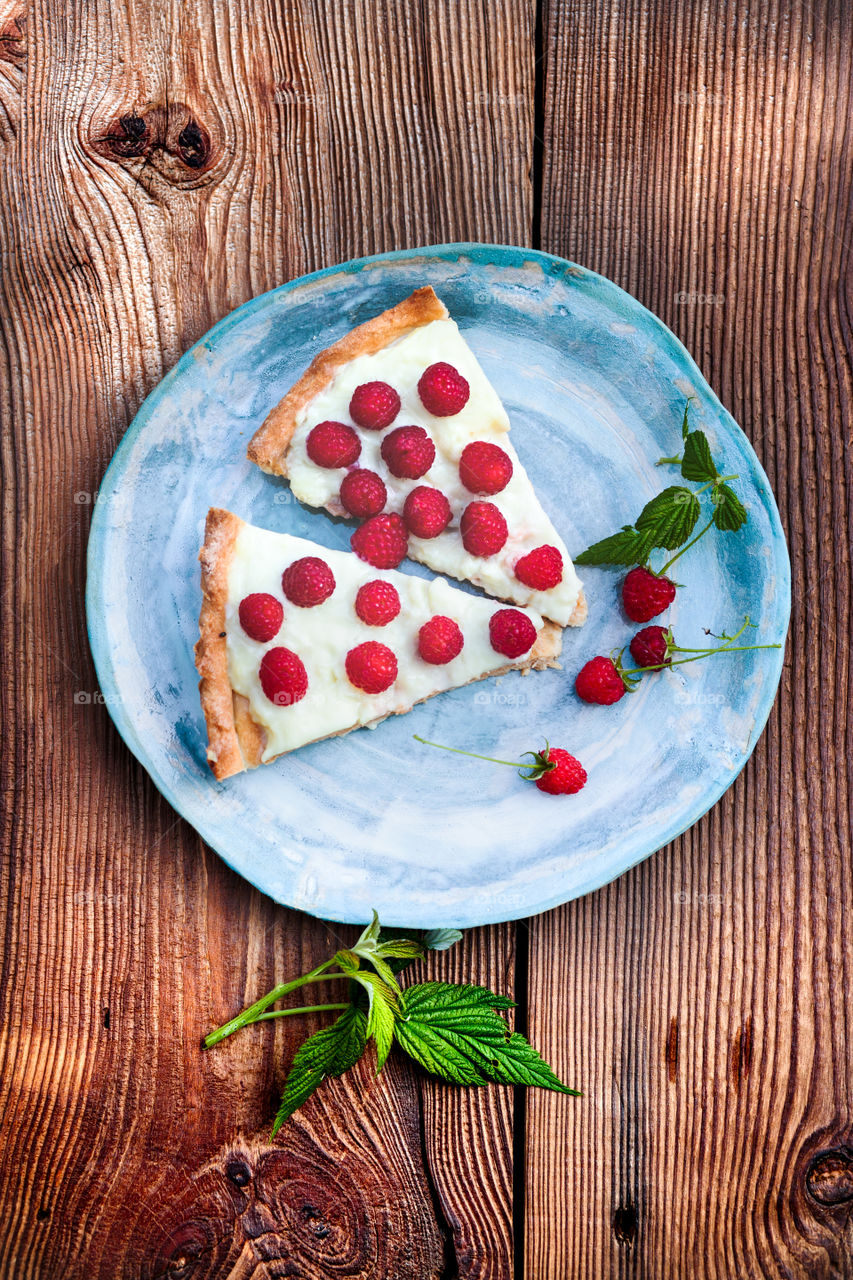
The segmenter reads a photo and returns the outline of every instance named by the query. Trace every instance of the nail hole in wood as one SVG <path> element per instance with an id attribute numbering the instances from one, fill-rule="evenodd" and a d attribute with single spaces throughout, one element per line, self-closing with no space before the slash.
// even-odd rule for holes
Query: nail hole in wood
<path id="1" fill-rule="evenodd" d="M 228 1162 L 225 1168 L 226 1175 L 230 1181 L 239 1187 L 245 1187 L 251 1181 L 251 1176 L 249 1168 L 243 1161 L 237 1160 L 233 1160 Z"/>

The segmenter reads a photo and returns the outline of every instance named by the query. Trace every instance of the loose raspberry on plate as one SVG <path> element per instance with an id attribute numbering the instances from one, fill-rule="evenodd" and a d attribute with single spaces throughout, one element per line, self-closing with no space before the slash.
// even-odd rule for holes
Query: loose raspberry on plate
<path id="1" fill-rule="evenodd" d="M 460 412 L 469 399 L 470 389 L 467 381 L 455 367 L 445 362 L 437 362 L 428 367 L 422 375 L 418 384 L 418 390 L 421 401 L 428 412 L 438 417 L 452 416 Z"/>
<path id="2" fill-rule="evenodd" d="M 341 482 L 340 495 L 341 503 L 350 515 L 363 519 L 377 514 L 382 511 L 387 500 L 387 489 L 381 477 L 371 470 L 364 468 L 357 468 L 347 473 Z"/>
<path id="3" fill-rule="evenodd" d="M 450 523 L 452 516 L 451 508 L 447 498 L 440 490 L 426 485 L 415 487 L 408 495 L 404 503 L 403 516 L 410 533 L 419 538 L 428 539 L 438 536 Z"/>
<path id="4" fill-rule="evenodd" d="M 535 626 L 529 617 L 518 609 L 504 608 L 494 613 L 489 622 L 490 644 L 495 651 L 513 660 L 528 652 L 536 641 L 537 633 Z"/>
<path id="5" fill-rule="evenodd" d="M 656 575 L 644 566 L 637 566 L 627 574 L 622 587 L 623 606 L 628 617 L 634 622 L 647 622 L 665 610 L 674 600 L 676 593 L 675 584 L 668 578 Z"/>
<path id="6" fill-rule="evenodd" d="M 381 579 L 374 579 L 362 585 L 358 590 L 355 602 L 355 610 L 361 621 L 369 626 L 386 626 L 400 613 L 401 605 L 399 595 L 393 584 Z"/>
<path id="7" fill-rule="evenodd" d="M 412 425 L 396 428 L 383 438 L 380 449 L 381 455 L 392 475 L 398 478 L 417 479 L 424 475 L 432 465 L 435 458 L 435 445 L 423 427 Z"/>
<path id="8" fill-rule="evenodd" d="M 306 450 L 309 458 L 318 466 L 329 469 L 346 467 L 354 464 L 361 452 L 361 443 L 354 429 L 343 423 L 332 421 L 325 421 L 315 426 L 309 433 L 306 443 Z"/>
<path id="9" fill-rule="evenodd" d="M 468 504 L 463 512 L 460 523 L 460 530 L 465 550 L 474 556 L 486 557 L 497 553 L 505 545 L 508 535 L 508 528 L 504 516 L 493 503 L 476 501 Z"/>
<path id="10" fill-rule="evenodd" d="M 375 641 L 367 641 L 350 650 L 346 656 L 345 662 L 346 674 L 351 684 L 367 693 L 378 694 L 388 689 L 397 677 L 397 662 L 395 654 L 388 646 Z"/>
<path id="11" fill-rule="evenodd" d="M 399 395 L 393 387 L 383 381 L 373 381 L 358 386 L 352 396 L 349 407 L 350 416 L 360 427 L 371 430 L 381 430 L 389 426 L 399 412 L 401 403 Z"/>
<path id="12" fill-rule="evenodd" d="M 536 548 L 524 556 L 516 563 L 514 571 L 517 579 L 523 584 L 537 591 L 543 591 L 553 588 L 561 582 L 563 574 L 563 558 L 558 549 L 547 544 Z"/>
<path id="13" fill-rule="evenodd" d="M 475 441 L 466 445 L 460 458 L 459 473 L 463 485 L 472 493 L 480 495 L 495 495 L 506 487 L 513 474 L 513 464 L 506 452 L 495 444 L 483 441 Z"/>
<path id="14" fill-rule="evenodd" d="M 630 653 L 639 668 L 649 667 L 655 669 L 671 664 L 672 659 L 668 643 L 668 631 L 660 625 L 651 625 L 640 630 L 633 638 L 630 644 Z"/>
<path id="15" fill-rule="evenodd" d="M 331 595 L 335 588 L 335 579 L 331 569 L 325 561 L 318 557 L 309 556 L 299 559 L 291 564 L 282 574 L 282 589 L 287 599 L 297 606 L 306 608 L 319 605 Z"/>
<path id="16" fill-rule="evenodd" d="M 579 761 L 563 748 L 549 747 L 547 751 L 548 762 L 555 765 L 535 780 L 535 784 L 541 791 L 551 794 L 575 794 L 581 790 L 587 781 L 587 773 Z"/>
<path id="17" fill-rule="evenodd" d="M 264 693 L 269 700 L 277 706 L 288 706 L 299 702 L 306 694 L 308 687 L 308 680 L 305 668 L 299 656 L 289 649 L 282 647 L 269 649 L 263 656 L 259 670 L 259 678 Z"/>
<path id="18" fill-rule="evenodd" d="M 463 634 L 457 623 L 449 617 L 437 615 L 430 619 L 420 628 L 418 642 L 418 652 L 425 662 L 435 665 L 444 665 L 460 654 L 464 644 Z"/>
<path id="19" fill-rule="evenodd" d="M 284 611 L 280 601 L 268 593 L 252 593 L 244 598 L 240 603 L 238 611 L 241 627 L 248 637 L 258 642 L 268 642 L 277 634 L 283 621 Z"/>
<path id="20" fill-rule="evenodd" d="M 396 568 L 406 555 L 408 547 L 408 536 L 405 523 L 402 517 L 394 512 L 373 516 L 352 533 L 350 541 L 352 549 L 361 559 L 377 568 L 384 569 Z"/>
<path id="21" fill-rule="evenodd" d="M 627 690 L 622 674 L 611 659 L 603 656 L 597 656 L 586 663 L 576 677 L 575 687 L 578 694 L 585 702 L 602 705 L 611 705 L 621 699 Z"/>

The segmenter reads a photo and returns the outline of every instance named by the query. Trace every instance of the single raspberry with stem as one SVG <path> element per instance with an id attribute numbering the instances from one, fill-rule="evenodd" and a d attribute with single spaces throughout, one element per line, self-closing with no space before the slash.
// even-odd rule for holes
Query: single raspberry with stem
<path id="1" fill-rule="evenodd" d="M 670 645 L 673 641 L 672 632 L 659 625 L 650 625 L 637 632 L 630 643 L 630 653 L 638 668 L 660 670 L 662 666 L 671 664 L 671 652 Z"/>
<path id="2" fill-rule="evenodd" d="M 259 642 L 267 642 L 275 637 L 282 625 L 284 610 L 280 600 L 267 593 L 251 593 L 240 602 L 238 612 L 239 620 L 243 630 L 249 638 Z"/>
<path id="3" fill-rule="evenodd" d="M 445 362 L 438 362 L 429 366 L 422 375 L 418 383 L 418 390 L 421 401 L 429 413 L 439 417 L 452 416 L 460 412 L 470 397 L 470 388 L 468 382 L 455 367 Z"/>
<path id="4" fill-rule="evenodd" d="M 387 383 L 380 381 L 373 381 L 360 385 L 355 389 L 349 405 L 349 413 L 358 426 L 370 430 L 382 430 L 391 424 L 401 407 L 400 397 L 396 390 Z"/>
<path id="5" fill-rule="evenodd" d="M 310 556 L 298 559 L 285 570 L 282 576 L 282 590 L 287 599 L 293 604 L 303 608 L 315 607 L 331 596 L 335 589 L 335 578 L 329 565 L 319 557 Z"/>
<path id="6" fill-rule="evenodd" d="M 674 600 L 676 593 L 676 586 L 669 578 L 655 574 L 646 566 L 636 566 L 627 574 L 622 585 L 622 596 L 623 606 L 628 617 L 635 622 L 647 622 L 664 611 Z"/>
<path id="7" fill-rule="evenodd" d="M 346 674 L 351 684 L 366 693 L 377 694 L 386 691 L 395 681 L 398 669 L 396 655 L 387 645 L 374 641 L 367 641 L 348 651 L 345 661 Z"/>
<path id="8" fill-rule="evenodd" d="M 524 585 L 536 591 L 546 591 L 556 586 L 561 582 L 563 574 L 563 557 L 557 548 L 549 545 L 543 545 L 534 549 L 518 560 L 514 568 L 515 577 Z"/>
<path id="9" fill-rule="evenodd" d="M 308 688 L 308 679 L 306 670 L 302 661 L 296 653 L 284 647 L 276 647 L 266 651 L 261 661 L 259 669 L 259 678 L 264 694 L 275 706 L 290 706 L 300 701 L 306 695 Z"/>
<path id="10" fill-rule="evenodd" d="M 464 638 L 460 627 L 452 618 L 436 614 L 420 628 L 418 639 L 418 652 L 423 661 L 433 665 L 444 665 L 458 656 L 464 645 Z"/>
<path id="11" fill-rule="evenodd" d="M 408 536 L 406 526 L 401 516 L 395 513 L 384 513 L 372 517 L 353 532 L 350 540 L 353 551 L 363 560 L 376 568 L 385 569 L 396 568 L 405 557 L 408 549 Z"/>
<path id="12" fill-rule="evenodd" d="M 459 474 L 464 487 L 474 494 L 492 496 L 503 490 L 513 475 L 513 464 L 506 452 L 495 444 L 483 441 L 474 441 L 464 447 L 459 464 Z"/>
<path id="13" fill-rule="evenodd" d="M 422 539 L 431 539 L 441 534 L 451 521 L 452 513 L 449 501 L 440 490 L 426 485 L 421 485 L 410 491 L 406 498 L 403 510 L 403 518 L 411 534 Z"/>
<path id="14" fill-rule="evenodd" d="M 429 741 L 417 735 L 413 735 L 416 741 L 430 746 L 490 762 L 516 768 L 522 780 L 534 782 L 538 789 L 549 794 L 574 794 L 580 791 L 587 781 L 587 773 L 579 761 L 564 748 L 552 748 L 546 739 L 545 747 L 539 752 L 526 751 L 522 754 L 533 757 L 533 763 L 513 762 L 495 758 Z"/>
<path id="15" fill-rule="evenodd" d="M 387 489 L 381 477 L 371 470 L 364 468 L 356 468 L 345 475 L 341 483 L 340 492 L 341 503 L 350 515 L 363 519 L 379 514 L 383 509 L 387 500 Z"/>
<path id="16" fill-rule="evenodd" d="M 423 427 L 413 425 L 397 427 L 383 438 L 380 448 L 381 455 L 392 475 L 398 478 L 411 479 L 419 479 L 429 470 L 435 460 L 435 445 Z"/>
<path id="17" fill-rule="evenodd" d="M 620 700 L 631 685 L 618 662 L 608 657 L 596 656 L 584 665 L 575 680 L 575 689 L 581 699 L 589 703 L 604 705 L 611 705 Z"/>
<path id="18" fill-rule="evenodd" d="M 328 469 L 348 467 L 355 463 L 361 452 L 361 443 L 355 430 L 346 424 L 334 421 L 323 421 L 311 430 L 306 441 L 306 451 L 310 460 L 318 466 Z"/>
<path id="19" fill-rule="evenodd" d="M 399 594 L 393 584 L 381 579 L 375 579 L 365 583 L 358 589 L 355 602 L 355 611 L 362 622 L 369 626 L 386 626 L 400 613 L 401 605 Z"/>
<path id="20" fill-rule="evenodd" d="M 520 610 L 512 608 L 504 608 L 493 614 L 489 622 L 489 632 L 491 647 L 497 652 L 513 660 L 517 659 L 531 649 L 537 639 L 537 630 L 530 618 Z"/>
<path id="21" fill-rule="evenodd" d="M 460 531 L 464 548 L 470 554 L 481 557 L 487 557 L 495 554 L 502 549 L 508 539 L 508 526 L 505 518 L 497 506 L 489 502 L 475 501 L 468 504 L 462 514 L 460 522 Z"/>

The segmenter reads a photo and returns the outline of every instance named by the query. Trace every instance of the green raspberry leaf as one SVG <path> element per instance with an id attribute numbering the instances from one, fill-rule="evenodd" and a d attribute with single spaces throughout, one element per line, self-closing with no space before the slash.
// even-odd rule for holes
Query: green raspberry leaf
<path id="1" fill-rule="evenodd" d="M 424 936 L 423 945 L 427 950 L 438 951 L 447 950 L 461 940 L 463 935 L 460 930 L 451 928 L 429 930 Z"/>
<path id="2" fill-rule="evenodd" d="M 684 478 L 691 481 L 702 483 L 710 482 L 717 478 L 718 472 L 711 455 L 710 446 L 704 433 L 699 430 L 693 430 L 685 437 L 683 458 L 681 465 L 681 473 Z"/>
<path id="3" fill-rule="evenodd" d="M 338 1076 L 355 1064 L 363 1054 L 367 1041 L 367 1016 L 355 1007 L 349 1007 L 334 1023 L 318 1032 L 303 1043 L 294 1057 L 271 1135 L 275 1136 L 282 1124 L 308 1099 L 327 1076 Z"/>
<path id="4" fill-rule="evenodd" d="M 724 482 L 719 482 L 714 488 L 712 497 L 714 503 L 713 522 L 720 531 L 737 531 L 748 521 L 748 513 L 743 504 L 729 485 Z"/>
<path id="5" fill-rule="evenodd" d="M 581 566 L 616 565 L 633 565 L 645 563 L 652 548 L 655 544 L 649 536 L 630 526 L 625 526 L 622 530 L 592 545 L 580 554 L 574 557 L 574 563 Z"/>
<path id="6" fill-rule="evenodd" d="M 636 522 L 637 530 L 648 537 L 653 547 L 674 550 L 679 547 L 690 537 L 700 514 L 700 505 L 697 497 L 692 491 L 682 486 L 669 486 L 647 503 Z"/>
<path id="7" fill-rule="evenodd" d="M 396 1017 L 393 1004 L 378 987 L 373 993 L 370 1003 L 367 1027 L 367 1036 L 375 1038 L 377 1049 L 377 1073 L 382 1070 L 393 1042 Z"/>

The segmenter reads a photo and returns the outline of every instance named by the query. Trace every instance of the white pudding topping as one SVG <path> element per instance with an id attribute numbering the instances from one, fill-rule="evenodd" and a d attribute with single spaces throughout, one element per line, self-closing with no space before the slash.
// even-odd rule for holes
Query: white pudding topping
<path id="1" fill-rule="evenodd" d="M 350 553 L 330 550 L 307 540 L 246 525 L 239 531 L 229 569 L 226 620 L 228 671 L 231 687 L 249 700 L 251 716 L 267 733 L 264 761 L 318 739 L 407 710 L 418 700 L 460 685 L 511 664 L 490 646 L 489 620 L 502 606 L 464 592 L 439 579 L 431 581 L 369 566 Z M 304 698 L 289 706 L 276 706 L 262 690 L 258 672 L 265 651 L 282 646 L 298 654 L 308 674 L 308 690 Z M 398 678 L 385 692 L 371 695 L 354 687 L 347 678 L 344 661 L 349 650 L 367 641 L 377 641 L 393 650 L 398 664 Z M 332 570 L 336 585 L 332 595 L 320 605 L 304 608 L 293 604 L 282 594 L 281 575 L 292 562 L 307 556 L 321 557 Z M 458 656 L 442 666 L 425 663 L 418 654 L 418 634 L 421 626 L 436 614 L 454 618 L 464 634 L 464 645 Z M 277 635 L 265 644 L 248 638 L 238 617 L 239 604 L 248 594 L 267 592 L 282 604 L 285 618 Z M 358 587 L 377 578 L 392 583 L 400 596 L 401 613 L 387 626 L 368 626 L 359 619 L 354 606 Z M 524 610 L 539 632 L 543 618 L 533 610 Z"/>
<path id="2" fill-rule="evenodd" d="M 320 468 L 307 457 L 306 439 L 313 426 L 327 419 L 347 423 L 357 431 L 363 447 L 356 466 L 371 469 L 381 476 L 389 492 L 385 511 L 401 513 L 407 494 L 418 485 L 431 485 L 441 490 L 450 502 L 454 520 L 442 534 L 432 539 L 409 538 L 409 555 L 439 572 L 474 583 L 493 596 L 530 607 L 565 626 L 576 607 L 581 586 L 563 542 L 545 513 L 510 441 L 507 413 L 452 318 L 426 323 L 372 355 L 362 355 L 342 368 L 332 382 L 303 410 L 287 454 L 287 471 L 294 494 L 306 504 L 345 514 L 338 498 L 344 470 Z M 381 440 L 394 428 L 408 425 L 422 426 L 436 443 L 436 459 L 427 473 L 416 481 L 393 477 L 380 454 Z M 497 444 L 511 459 L 514 473 L 507 486 L 497 495 L 481 497 L 466 490 L 459 477 L 459 460 L 465 446 L 476 439 Z M 435 417 L 424 408 L 416 387 L 424 369 L 441 360 L 453 365 L 470 384 L 470 398 L 462 410 L 451 417 Z M 506 518 L 510 536 L 501 551 L 490 557 L 473 556 L 463 548 L 458 521 L 470 501 L 492 502 Z M 387 431 L 363 430 L 354 424 L 347 407 L 357 386 L 372 381 L 387 381 L 401 396 L 401 409 Z M 539 592 L 526 587 L 513 576 L 515 563 L 528 552 L 542 545 L 556 546 L 563 558 L 563 579 L 555 588 Z"/>

